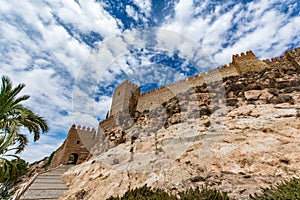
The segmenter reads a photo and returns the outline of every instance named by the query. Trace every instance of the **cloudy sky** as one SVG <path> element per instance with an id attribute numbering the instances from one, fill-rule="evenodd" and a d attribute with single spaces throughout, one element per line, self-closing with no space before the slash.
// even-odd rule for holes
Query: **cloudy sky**
<path id="1" fill-rule="evenodd" d="M 50 132 L 43 135 L 37 143 L 30 142 L 22 157 L 31 162 L 40 159 L 54 151 L 63 141 L 70 127 L 74 123 L 96 128 L 99 121 L 103 119 L 110 107 L 112 94 L 114 87 L 126 78 L 142 86 L 143 91 L 170 83 L 183 78 L 230 62 L 232 54 L 244 52 L 251 49 L 261 59 L 274 57 L 283 54 L 286 49 L 293 49 L 300 45 L 300 4 L 298 0 L 227 1 L 191 0 L 132 0 L 116 1 L 102 0 L 97 1 L 89 0 L 49 0 L 33 1 L 1 0 L 0 5 L 0 69 L 1 75 L 8 75 L 15 84 L 20 83 L 26 84 L 23 94 L 32 95 L 26 105 L 39 114 L 45 117 L 50 126 Z"/>

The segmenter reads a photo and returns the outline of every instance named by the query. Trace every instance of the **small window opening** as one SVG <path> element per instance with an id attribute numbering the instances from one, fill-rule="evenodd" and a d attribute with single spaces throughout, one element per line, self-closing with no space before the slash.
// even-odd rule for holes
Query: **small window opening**
<path id="1" fill-rule="evenodd" d="M 80 141 L 78 139 L 77 144 L 80 144 Z"/>

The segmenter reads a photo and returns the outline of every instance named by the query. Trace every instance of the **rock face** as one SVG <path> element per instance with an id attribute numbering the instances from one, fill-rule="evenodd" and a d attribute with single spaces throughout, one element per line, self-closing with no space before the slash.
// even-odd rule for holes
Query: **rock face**
<path id="1" fill-rule="evenodd" d="M 114 129 L 106 131 L 110 142 L 118 141 L 114 147 L 103 153 L 94 155 L 92 159 L 73 168 L 64 174 L 63 179 L 68 185 L 69 189 L 61 199 L 101 199 L 124 194 L 127 190 L 147 184 L 149 186 L 162 188 L 174 193 L 190 188 L 204 185 L 228 192 L 232 198 L 245 199 L 255 192 L 259 193 L 261 187 L 265 187 L 293 177 L 299 177 L 300 171 L 300 75 L 298 70 L 282 70 L 278 68 L 274 68 L 224 79 L 223 82 L 208 84 L 192 88 L 185 93 L 173 98 L 152 110 L 136 114 L 132 120 L 136 123 L 128 123 L 123 130 Z"/>

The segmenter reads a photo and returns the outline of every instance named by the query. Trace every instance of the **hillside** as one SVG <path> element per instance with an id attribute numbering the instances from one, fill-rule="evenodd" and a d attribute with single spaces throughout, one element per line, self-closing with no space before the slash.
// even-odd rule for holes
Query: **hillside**
<path id="1" fill-rule="evenodd" d="M 70 188 L 61 199 L 105 199 L 111 196 L 122 195 L 129 189 L 145 185 L 161 188 L 174 193 L 190 188 L 205 185 L 219 190 L 228 192 L 231 198 L 247 199 L 249 194 L 260 193 L 260 187 L 265 187 L 291 178 L 300 176 L 300 88 L 300 66 L 296 61 L 292 66 L 284 67 L 279 61 L 272 63 L 271 68 L 267 68 L 259 72 L 247 72 L 242 75 L 227 77 L 220 81 L 209 83 L 194 87 L 149 110 L 134 113 L 133 118 L 124 122 L 122 127 L 110 127 L 105 130 L 107 145 L 101 144 L 99 148 L 110 146 L 106 151 L 95 151 L 92 159 L 68 170 L 63 178 Z"/>

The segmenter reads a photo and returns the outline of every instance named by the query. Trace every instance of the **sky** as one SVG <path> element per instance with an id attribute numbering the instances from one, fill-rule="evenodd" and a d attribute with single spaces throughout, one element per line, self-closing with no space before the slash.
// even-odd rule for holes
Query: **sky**
<path id="1" fill-rule="evenodd" d="M 233 54 L 237 54 L 252 50 L 258 58 L 262 59 L 280 56 L 288 49 L 293 49 L 300 46 L 300 4 L 298 0 L 279 1 L 275 0 L 249 1 L 169 0 L 132 0 L 128 1 L 90 0 L 49 0 L 33 1 L 1 0 L 0 7 L 0 75 L 8 75 L 14 84 L 23 83 L 27 84 L 22 94 L 28 94 L 32 97 L 25 103 L 29 108 L 46 119 L 50 127 L 50 131 L 42 135 L 38 142 L 32 142 L 33 136 L 28 133 L 30 142 L 26 149 L 21 156 L 29 162 L 33 162 L 49 155 L 62 144 L 72 124 L 81 125 L 97 128 L 98 122 L 104 119 L 110 107 L 114 88 L 127 78 L 142 87 L 142 92 L 177 81 L 185 77 L 194 75 L 229 63 Z"/>

